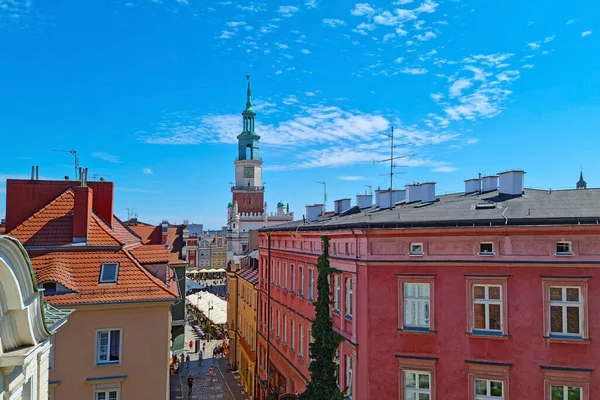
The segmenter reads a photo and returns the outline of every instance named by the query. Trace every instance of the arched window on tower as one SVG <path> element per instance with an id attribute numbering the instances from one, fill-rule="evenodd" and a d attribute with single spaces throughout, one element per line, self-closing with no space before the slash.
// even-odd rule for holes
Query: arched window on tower
<path id="1" fill-rule="evenodd" d="M 253 150 L 251 145 L 249 143 L 246 147 L 246 158 L 247 160 L 251 160 L 253 155 Z"/>

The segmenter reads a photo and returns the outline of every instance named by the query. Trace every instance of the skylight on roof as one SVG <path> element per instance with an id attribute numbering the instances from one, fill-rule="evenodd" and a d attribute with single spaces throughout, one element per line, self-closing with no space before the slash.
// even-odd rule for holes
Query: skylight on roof
<path id="1" fill-rule="evenodd" d="M 478 203 L 480 204 L 476 204 L 475 207 L 477 209 L 491 209 L 496 208 L 496 204 L 494 203 Z"/>
<path id="2" fill-rule="evenodd" d="M 118 272 L 119 264 L 117 263 L 103 263 L 101 266 L 100 276 L 99 283 L 117 283 L 118 276 Z"/>

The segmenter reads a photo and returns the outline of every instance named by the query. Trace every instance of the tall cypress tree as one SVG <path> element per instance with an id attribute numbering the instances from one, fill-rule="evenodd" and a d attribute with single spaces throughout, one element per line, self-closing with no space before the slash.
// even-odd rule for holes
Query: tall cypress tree
<path id="1" fill-rule="evenodd" d="M 332 302 L 330 296 L 329 278 L 336 271 L 330 267 L 329 258 L 329 238 L 322 235 L 323 251 L 317 262 L 318 273 L 317 288 L 317 300 L 315 304 L 316 314 L 312 327 L 313 343 L 309 345 L 310 354 L 312 359 L 309 368 L 311 378 L 304 393 L 299 396 L 300 400 L 344 400 L 343 394 L 337 386 L 338 378 L 337 366 L 334 360 L 335 354 L 342 339 L 338 333 L 332 330 L 332 323 L 330 315 L 330 306 Z"/>

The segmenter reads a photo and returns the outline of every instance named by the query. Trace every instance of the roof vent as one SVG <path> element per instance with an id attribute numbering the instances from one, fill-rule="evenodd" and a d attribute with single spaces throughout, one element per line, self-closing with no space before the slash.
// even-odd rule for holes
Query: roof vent
<path id="1" fill-rule="evenodd" d="M 518 195 L 522 195 L 524 188 L 524 179 L 525 171 L 521 170 L 512 170 L 499 173 L 499 191 L 501 194 Z"/>
<path id="2" fill-rule="evenodd" d="M 435 187 L 436 183 L 434 182 L 425 182 L 420 185 L 421 202 L 424 203 L 428 203 L 433 202 L 436 200 L 435 191 Z"/>
<path id="3" fill-rule="evenodd" d="M 475 205 L 475 209 L 494 209 L 496 208 L 496 204 L 494 203 L 480 203 Z"/>
<path id="4" fill-rule="evenodd" d="M 319 216 L 323 214 L 324 209 L 324 205 L 322 204 L 314 204 L 316 205 L 312 205 L 306 206 L 306 213 L 307 219 L 310 223 L 311 222 L 317 221 Z"/>
<path id="5" fill-rule="evenodd" d="M 493 175 L 489 176 L 486 176 L 482 177 L 482 189 L 481 187 L 482 192 L 496 191 L 494 190 L 498 189 L 498 175 Z"/>
<path id="6" fill-rule="evenodd" d="M 356 203 L 359 208 L 364 209 L 362 208 L 367 208 L 372 206 L 373 196 L 374 195 L 368 194 L 360 194 L 356 196 Z"/>
<path id="7" fill-rule="evenodd" d="M 351 208 L 351 199 L 348 198 L 344 199 L 334 200 L 334 214 L 340 214 L 347 210 Z"/>
<path id="8" fill-rule="evenodd" d="M 474 179 L 469 179 L 464 181 L 465 183 L 465 194 L 469 194 L 477 192 L 480 190 L 479 185 L 479 179 L 477 178 L 472 178 Z"/>
<path id="9" fill-rule="evenodd" d="M 410 203 L 418 201 L 422 200 L 421 199 L 421 186 L 418 184 L 409 184 L 405 185 L 405 192 L 406 196 L 405 197 L 406 203 Z"/>

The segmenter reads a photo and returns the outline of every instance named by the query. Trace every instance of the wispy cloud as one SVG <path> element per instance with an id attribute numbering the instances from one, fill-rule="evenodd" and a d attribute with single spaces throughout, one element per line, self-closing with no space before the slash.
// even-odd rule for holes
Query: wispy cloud
<path id="1" fill-rule="evenodd" d="M 449 97 L 452 98 L 459 96 L 460 96 L 463 89 L 466 89 L 472 86 L 471 80 L 465 78 L 461 78 L 455 81 L 454 81 L 452 85 L 449 90 Z"/>
<path id="2" fill-rule="evenodd" d="M 94 152 L 93 154 L 92 152 L 92 157 L 106 161 L 112 163 L 121 163 L 121 161 L 118 156 L 105 152 Z"/>
<path id="3" fill-rule="evenodd" d="M 427 74 L 428 70 L 424 68 L 405 68 L 400 71 L 404 74 L 417 75 Z"/>
<path id="4" fill-rule="evenodd" d="M 576 21 L 573 19 L 569 19 L 566 23 L 566 25 L 569 25 L 574 23 Z"/>
<path id="5" fill-rule="evenodd" d="M 148 168 L 143 168 L 142 171 L 145 174 L 149 175 L 153 175 L 153 173 L 152 169 Z"/>
<path id="6" fill-rule="evenodd" d="M 440 167 L 433 168 L 432 171 L 435 172 L 447 173 L 456 171 L 457 169 L 456 167 L 450 166 L 438 166 Z"/>
<path id="7" fill-rule="evenodd" d="M 279 13 L 284 17 L 290 17 L 292 16 L 299 11 L 299 8 L 295 6 L 280 6 L 277 11 Z"/>
<path id="8" fill-rule="evenodd" d="M 316 0 L 307 0 L 304 4 L 306 8 L 311 9 L 317 8 L 318 6 L 318 1 Z"/>
<path id="9" fill-rule="evenodd" d="M 375 11 L 375 10 L 370 4 L 366 3 L 357 3 L 351 13 L 353 15 L 357 16 L 361 16 L 368 15 L 369 16 L 376 12 Z"/>
<path id="10" fill-rule="evenodd" d="M 29 0 L 0 0 L 0 29 L 9 29 L 7 30 L 25 28 L 28 24 L 34 10 L 33 1 Z"/>
<path id="11" fill-rule="evenodd" d="M 540 48 L 540 43 L 538 42 L 531 42 L 526 45 L 532 50 L 536 50 Z"/>
<path id="12" fill-rule="evenodd" d="M 323 19 L 322 21 L 324 25 L 335 28 L 336 27 L 342 26 L 346 24 L 346 22 L 340 19 Z"/>
<path id="13" fill-rule="evenodd" d="M 338 176 L 338 179 L 346 181 L 355 181 L 366 180 L 370 180 L 372 179 L 363 176 L 357 175 L 351 175 L 347 176 Z"/>
<path id="14" fill-rule="evenodd" d="M 544 39 L 544 43 L 547 43 L 553 41 L 556 37 L 556 35 L 552 35 L 552 36 L 547 37 Z"/>
<path id="15" fill-rule="evenodd" d="M 585 31 L 581 33 L 581 37 L 585 37 L 592 34 L 592 31 L 590 30 L 586 30 L 588 31 Z"/>
<path id="16" fill-rule="evenodd" d="M 301 48 L 300 53 L 305 54 L 309 54 L 311 53 L 310 50 L 306 49 L 302 49 Z"/>

